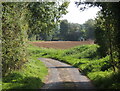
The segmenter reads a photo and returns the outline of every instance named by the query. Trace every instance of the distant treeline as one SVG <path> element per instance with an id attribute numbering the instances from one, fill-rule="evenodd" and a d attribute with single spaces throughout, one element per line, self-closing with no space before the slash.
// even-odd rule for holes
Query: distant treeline
<path id="1" fill-rule="evenodd" d="M 83 24 L 74 23 L 70 23 L 66 20 L 61 20 L 60 24 L 58 24 L 58 26 L 52 30 L 50 31 L 52 32 L 46 33 L 39 33 L 39 38 L 38 36 L 37 40 L 54 41 L 79 41 L 90 40 L 94 40 L 94 34 L 95 26 L 94 28 L 95 20 L 91 19 L 90 19 Z M 31 38 L 34 39 L 36 40 L 36 38 Z"/>

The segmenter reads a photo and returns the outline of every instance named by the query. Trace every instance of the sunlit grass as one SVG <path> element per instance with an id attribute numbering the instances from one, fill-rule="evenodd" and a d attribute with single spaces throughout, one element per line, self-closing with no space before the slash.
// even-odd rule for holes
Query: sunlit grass
<path id="1" fill-rule="evenodd" d="M 56 59 L 63 62 L 70 64 L 80 69 L 80 71 L 90 78 L 94 84 L 97 88 L 112 88 L 116 89 L 120 88 L 118 81 L 119 82 L 120 82 L 119 78 L 115 78 L 114 76 L 115 76 L 120 76 L 119 74 L 117 75 L 117 73 L 114 74 L 114 72 L 112 70 L 109 59 L 109 56 L 103 57 L 105 58 L 100 58 L 97 52 L 97 48 L 99 48 L 99 46 L 97 45 L 80 45 L 82 46 L 77 46 L 73 48 L 64 50 L 58 50 L 50 48 L 51 49 L 45 48 L 39 48 L 35 46 L 36 50 L 34 51 L 33 52 L 31 48 L 31 51 L 32 53 L 36 53 L 36 56 L 39 57 L 46 57 Z M 112 80 L 113 78 L 114 80 L 114 81 Z M 33 47 L 31 46 L 32 49 Z"/>
<path id="2" fill-rule="evenodd" d="M 30 53 L 30 56 L 28 62 L 24 64 L 20 70 L 14 71 L 10 73 L 10 74 L 5 77 L 3 77 L 3 84 L 2 82 L 3 89 L 36 89 L 41 88 L 42 85 L 43 87 L 44 81 L 44 80 L 48 72 L 48 71 L 44 64 L 39 60 L 38 61 L 38 57 L 34 56 L 37 54 Z M 33 52 L 35 49 L 34 47 L 30 48 L 30 47 L 27 49 L 31 49 Z"/>
<path id="3" fill-rule="evenodd" d="M 21 88 L 28 89 L 42 88 L 40 87 L 44 84 L 43 81 L 44 79 L 47 74 L 47 69 L 44 64 L 40 61 L 37 59 L 41 57 L 50 58 L 56 59 L 63 62 L 67 63 L 76 67 L 80 69 L 80 71 L 90 78 L 90 79 L 97 88 L 111 88 L 120 89 L 120 80 L 119 78 L 120 74 L 118 73 L 114 73 L 111 68 L 111 66 L 109 62 L 109 56 L 103 57 L 105 58 L 100 58 L 98 54 L 97 53 L 97 48 L 100 46 L 96 45 L 84 45 L 75 47 L 70 49 L 62 50 L 58 49 L 58 50 L 50 48 L 40 48 L 35 46 L 29 45 L 28 49 L 30 54 L 29 54 L 30 56 L 29 61 L 23 66 L 21 70 L 13 72 L 3 79 L 3 89 L 16 89 L 14 88 L 21 89 Z"/>

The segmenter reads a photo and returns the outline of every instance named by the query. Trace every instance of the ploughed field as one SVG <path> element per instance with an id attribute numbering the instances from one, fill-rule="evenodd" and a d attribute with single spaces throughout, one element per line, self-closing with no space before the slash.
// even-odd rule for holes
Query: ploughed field
<path id="1" fill-rule="evenodd" d="M 94 41 L 37 41 L 35 42 L 29 42 L 32 44 L 39 47 L 49 48 L 60 49 L 67 49 L 80 45 L 93 44 L 94 44 Z"/>

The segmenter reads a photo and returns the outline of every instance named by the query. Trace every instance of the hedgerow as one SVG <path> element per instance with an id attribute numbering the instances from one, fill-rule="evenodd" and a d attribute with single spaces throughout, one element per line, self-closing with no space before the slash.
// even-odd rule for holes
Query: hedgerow
<path id="1" fill-rule="evenodd" d="M 25 20 L 27 15 L 26 12 L 28 12 L 25 6 L 26 3 L 15 3 L 5 2 L 7 3 L 2 3 L 3 6 L 2 11 L 2 66 L 3 70 L 2 72 L 3 76 L 12 71 L 13 70 L 21 68 L 22 64 L 27 61 L 27 57 L 26 46 L 27 36 L 28 24 L 26 20 Z"/>

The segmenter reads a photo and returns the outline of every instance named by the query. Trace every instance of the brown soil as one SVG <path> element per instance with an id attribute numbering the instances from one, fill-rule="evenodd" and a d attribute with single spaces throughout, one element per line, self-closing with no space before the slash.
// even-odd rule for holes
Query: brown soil
<path id="1" fill-rule="evenodd" d="M 32 44 L 39 47 L 51 48 L 60 49 L 67 49 L 80 45 L 93 44 L 94 44 L 94 41 L 40 41 L 38 42 L 29 42 Z"/>

